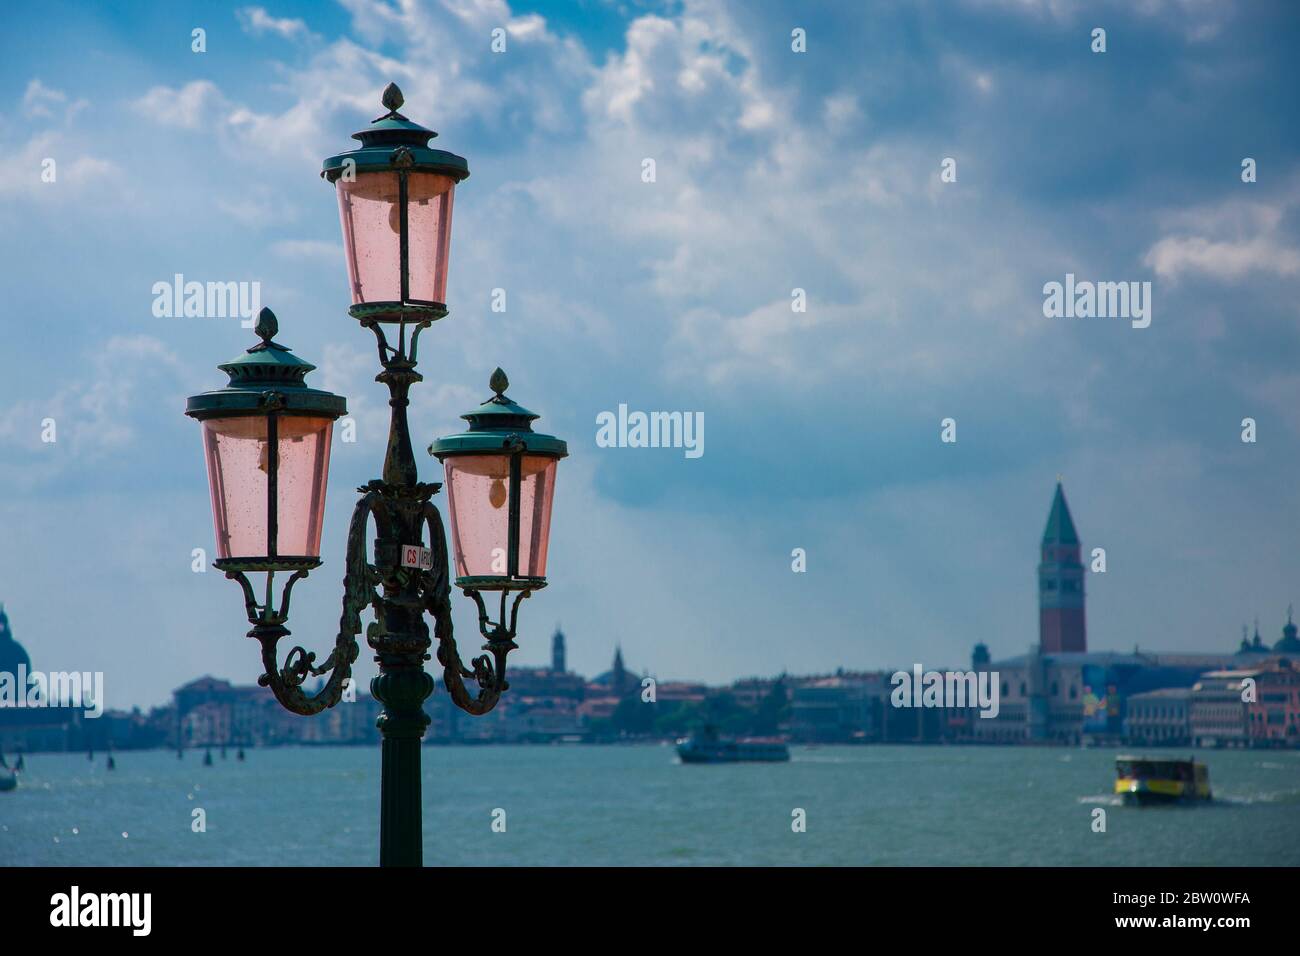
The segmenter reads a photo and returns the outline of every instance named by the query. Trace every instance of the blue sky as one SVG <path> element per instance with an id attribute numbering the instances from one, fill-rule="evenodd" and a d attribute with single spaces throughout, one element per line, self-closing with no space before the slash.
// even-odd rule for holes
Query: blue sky
<path id="1" fill-rule="evenodd" d="M 350 489 L 377 475 L 387 431 L 371 343 L 350 318 L 335 203 L 318 165 L 375 115 L 387 81 L 404 88 L 407 114 L 442 133 L 436 144 L 467 156 L 473 173 L 457 194 L 448 317 L 427 333 L 411 418 L 418 447 L 456 427 L 498 363 L 511 374 L 512 394 L 571 444 L 557 499 L 548 590 L 525 606 L 519 663 L 543 663 L 556 622 L 568 632 L 571 666 L 590 675 L 605 668 L 619 641 L 632 668 L 717 682 L 751 674 L 962 663 L 977 640 L 1009 656 L 1036 640 L 1035 549 L 1060 472 L 1086 549 L 1107 548 L 1108 572 L 1087 579 L 1091 648 L 1230 649 L 1256 613 L 1269 640 L 1300 593 L 1296 545 L 1300 419 L 1300 168 L 1295 105 L 1300 14 L 1289 4 L 1170 0 L 1086 5 L 1068 0 L 969 0 L 946 3 L 458 3 L 345 0 L 341 3 L 46 5 L 11 11 L 0 44 L 0 256 L 5 306 L 0 361 L 0 597 L 39 669 L 105 670 L 109 706 L 150 705 L 201 672 L 251 682 L 259 668 L 234 584 L 189 570 L 191 549 L 213 546 L 198 428 L 181 414 L 185 395 L 221 384 L 216 367 L 252 342 L 236 319 L 154 318 L 151 287 L 179 272 L 196 281 L 259 281 L 289 346 L 318 365 L 316 383 L 349 396 L 359 440 L 335 446 L 323 566 L 295 592 L 294 639 L 324 651 L 333 641 Z M 1070 274 L 1098 281 L 1151 281 L 1153 323 L 1043 317 L 1043 284 Z M 596 415 L 618 408 L 704 412 L 706 453 L 596 447 Z M 939 442 L 942 418 L 957 419 L 957 443 Z M 790 572 L 794 547 L 807 549 L 808 573 Z M 1258 442 L 1240 441 L 1242 418 L 1257 419 Z M 458 597 L 458 630 L 473 631 L 468 602 Z M 1107 52 L 1090 52 L 1092 28 L 1107 29 Z M 58 422 L 58 442 L 39 441 L 44 417 Z M 1258 182 L 1241 182 L 1242 158 L 1257 160 Z M 507 312 L 490 311 L 491 289 L 507 290 Z M 57 182 L 40 182 L 42 159 L 57 160 Z M 943 158 L 957 160 L 957 182 L 940 182 Z M 791 311 L 791 289 L 806 289 L 808 311 Z M 791 52 L 792 29 L 807 31 L 807 53 Z M 191 52 L 193 28 L 206 30 L 206 53 Z M 496 27 L 507 31 L 506 53 L 489 49 Z M 644 158 L 656 159 L 656 182 L 640 181 Z"/>

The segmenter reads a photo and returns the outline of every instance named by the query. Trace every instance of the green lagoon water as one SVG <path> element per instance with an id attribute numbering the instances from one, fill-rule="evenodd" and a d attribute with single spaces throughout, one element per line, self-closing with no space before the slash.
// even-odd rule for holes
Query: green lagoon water
<path id="1" fill-rule="evenodd" d="M 431 747 L 424 748 L 426 863 L 448 865 L 1240 865 L 1300 865 L 1300 752 L 1212 751 L 1198 754 L 1209 764 L 1216 802 L 1191 808 L 1127 808 L 1112 796 L 1114 750 L 873 746 L 793 748 L 790 764 L 680 765 L 670 746 Z M 202 766 L 202 753 L 128 752 L 116 754 L 117 770 L 106 771 L 104 755 L 31 755 L 19 790 L 0 794 L 0 865 L 158 865 L 169 866 L 295 864 L 373 865 L 377 861 L 379 751 L 377 747 L 252 749 L 244 763 L 214 754 L 214 766 Z M 791 832 L 793 809 L 806 810 L 807 832 Z M 207 832 L 194 833 L 191 826 L 195 807 L 206 812 Z M 1107 813 L 1106 833 L 1091 830 L 1095 806 Z M 506 833 L 491 832 L 495 808 L 505 809 Z"/>

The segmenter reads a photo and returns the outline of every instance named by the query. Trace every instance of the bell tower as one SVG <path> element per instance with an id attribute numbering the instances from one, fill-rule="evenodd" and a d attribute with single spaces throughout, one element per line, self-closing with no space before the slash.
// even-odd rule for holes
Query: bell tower
<path id="1" fill-rule="evenodd" d="M 565 636 L 557 625 L 552 642 L 552 662 L 551 671 L 558 673 L 564 673 L 567 671 L 566 660 L 566 649 Z"/>
<path id="2" fill-rule="evenodd" d="M 1043 654 L 1087 651 L 1085 614 L 1084 567 L 1081 561 L 1081 546 L 1061 485 L 1058 479 L 1041 547 L 1041 562 L 1038 567 L 1040 618 L 1040 649 Z"/>

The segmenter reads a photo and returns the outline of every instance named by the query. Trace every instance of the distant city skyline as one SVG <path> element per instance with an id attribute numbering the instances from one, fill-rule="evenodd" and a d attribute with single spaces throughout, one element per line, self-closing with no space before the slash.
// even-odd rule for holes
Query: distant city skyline
<path id="1" fill-rule="evenodd" d="M 1038 635 L 1025 646 L 1031 649 L 1041 647 L 1045 653 L 1088 650 L 1085 619 L 1085 578 L 1089 577 L 1081 557 L 1081 539 L 1065 496 L 1062 476 L 1058 475 L 1041 542 L 1041 560 L 1038 565 Z M 637 664 L 628 665 L 628 671 L 660 680 L 697 682 L 714 686 L 724 686 L 751 678 L 770 679 L 786 674 L 793 676 L 815 676 L 819 674 L 888 672 L 913 663 L 901 658 L 875 664 L 847 661 L 823 669 L 781 670 L 768 673 L 744 672 L 712 679 L 683 670 L 661 673 L 658 669 Z M 547 643 L 549 660 L 538 662 L 536 648 L 533 654 L 517 654 L 510 669 L 557 667 L 564 671 L 568 658 L 568 636 L 557 622 Z M 1138 643 L 1130 647 L 1105 647 L 1098 650 L 1121 652 L 1144 650 L 1220 654 L 1250 647 L 1249 624 L 1241 624 L 1242 641 L 1238 646 L 1227 640 L 1208 646 L 1156 646 Z M 1254 649 L 1297 651 L 1292 603 L 1288 603 L 1277 641 L 1265 639 L 1260 630 L 1260 615 L 1254 615 Z M 167 704 L 175 687 L 156 690 L 154 697 L 124 703 L 109 692 L 107 707 L 119 710 L 146 709 Z M 599 663 L 600 648 L 580 645 L 583 660 L 597 659 L 588 671 L 574 670 L 570 672 L 597 680 L 611 671 Z M 31 650 L 16 639 L 3 603 L 0 599 L 0 641 L 18 642 L 18 651 Z M 1014 658 L 1026 647 L 997 646 L 981 640 L 973 643 L 991 651 L 992 658 Z M 186 682 L 205 676 L 246 686 L 256 683 L 256 676 L 242 680 L 210 669 L 187 677 Z M 356 669 L 360 686 L 367 686 L 373 666 L 369 653 L 363 653 Z M 615 669 L 622 664 L 622 643 L 616 640 L 606 649 Z M 967 664 L 971 651 L 968 647 L 965 656 L 932 663 L 936 668 Z M 1062 596 L 1066 580 L 1078 585 L 1074 596 Z M 28 664 L 39 671 L 39 664 Z"/>
<path id="2" fill-rule="evenodd" d="M 1062 480 L 1058 474 L 1041 541 L 1041 560 L 1038 566 L 1038 639 L 1029 646 L 1047 654 L 1088 651 L 1085 607 L 1087 570 L 1082 559 L 1081 538 L 1069 507 Z M 1144 650 L 1218 654 L 1240 651 L 1300 653 L 1293 603 L 1288 605 L 1277 641 L 1263 639 L 1257 614 L 1254 619 L 1253 643 L 1246 623 L 1241 628 L 1242 638 L 1238 646 L 1228 642 L 1212 647 L 1152 647 L 1138 644 L 1131 648 L 1106 648 L 1102 650 L 1116 652 Z M 628 666 L 627 671 L 637 680 L 648 675 L 658 680 L 695 682 L 722 687 L 749 679 L 769 680 L 780 676 L 807 677 L 845 673 L 884 673 L 911 663 L 900 659 L 876 666 L 843 663 L 825 671 L 782 671 L 765 674 L 743 673 L 711 680 L 687 673 L 660 674 L 652 668 Z M 531 657 L 514 664 L 512 671 L 544 669 L 586 677 L 589 673 L 568 670 L 568 636 L 558 622 L 550 635 L 548 660 L 538 664 Z M 0 599 L 0 671 L 5 670 L 5 660 L 21 660 L 30 667 L 30 655 L 14 635 L 3 603 Z M 975 657 L 996 666 L 999 658 L 1017 659 L 1023 648 L 991 647 L 982 640 L 973 644 Z M 622 643 L 616 641 L 610 650 L 611 668 L 591 670 L 589 679 L 599 682 L 623 671 Z M 127 710 L 165 705 L 175 691 L 172 687 L 161 699 L 145 703 L 109 704 L 116 709 Z M 226 676 L 205 671 L 204 675 L 191 675 L 191 681 L 212 678 L 240 683 Z M 937 662 L 938 667 L 965 665 L 965 659 Z M 368 677 L 358 678 L 362 686 L 368 684 Z"/>
<path id="3" fill-rule="evenodd" d="M 54 0 L 9 11 L 0 42 L 0 148 L 12 160 L 0 184 L 0 289 L 7 305 L 0 359 L 0 597 L 37 667 L 104 673 L 108 707 L 150 706 L 203 673 L 249 685 L 260 671 L 234 585 L 192 570 L 195 548 L 214 555 L 203 455 L 183 398 L 225 380 L 216 369 L 254 341 L 238 319 L 155 315 L 157 282 L 252 282 L 320 386 L 347 397 L 357 441 L 335 441 L 320 568 L 295 587 L 291 645 L 327 654 L 338 626 L 346 517 L 385 449 L 387 408 L 370 347 L 352 321 L 334 197 L 319 177 L 320 159 L 350 145 L 390 80 L 402 86 L 406 111 L 474 169 L 457 194 L 447 315 L 421 341 L 422 384 L 409 412 L 417 447 L 458 428 L 497 365 L 570 450 L 557 484 L 545 599 L 529 602 L 511 665 L 544 665 L 559 621 L 574 672 L 600 673 L 618 645 L 633 670 L 718 684 L 745 676 L 961 665 L 980 641 L 998 658 L 1021 654 L 1038 641 L 1042 520 L 1060 472 L 1086 556 L 1104 547 L 1108 571 L 1086 574 L 1088 650 L 1231 651 L 1256 616 L 1271 643 L 1299 595 L 1300 468 L 1300 130 L 1293 122 L 1300 15 L 1293 4 L 1018 3 L 983 0 L 872 6 L 700 0 L 627 4 L 507 3 L 275 2 L 226 11 L 196 0 L 89 6 Z M 708 425 L 700 458 L 665 448 L 601 447 L 598 416 L 617 408 L 678 411 Z M 1144 285 L 1143 320 L 1045 315 L 1045 286 L 1066 280 Z M 479 645 L 470 602 L 455 602 L 461 648 Z M 1107 53 L 1089 49 L 1097 20 L 1109 31 Z M 420 478 L 441 480 L 438 464 L 420 451 Z"/>

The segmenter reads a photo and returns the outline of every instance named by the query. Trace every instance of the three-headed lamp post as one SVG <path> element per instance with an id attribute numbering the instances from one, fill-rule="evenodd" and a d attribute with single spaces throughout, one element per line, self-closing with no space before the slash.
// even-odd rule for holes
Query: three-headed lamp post
<path id="1" fill-rule="evenodd" d="M 427 146 L 436 134 L 401 116 L 402 93 L 391 83 L 382 96 L 388 112 L 354 135 L 361 146 L 325 160 L 322 176 L 336 187 L 352 298 L 349 314 L 376 336 L 381 371 L 375 378 L 390 390 L 391 426 L 382 477 L 360 487 L 346 542 L 341 622 L 333 648 L 323 663 L 299 645 L 280 658 L 293 586 L 321 563 L 319 555 L 333 423 L 346 412 L 345 398 L 306 385 L 312 366 L 275 340 L 279 324 L 269 309 L 263 309 L 254 328 L 261 341 L 219 368 L 229 376 L 228 386 L 188 398 L 186 414 L 201 422 L 216 536 L 216 567 L 241 585 L 251 636 L 260 643 L 264 672 L 259 679 L 289 711 L 308 716 L 339 703 L 359 652 L 362 613 L 374 612 L 365 634 L 379 669 L 370 689 L 382 706 L 381 866 L 422 864 L 420 742 L 430 721 L 422 706 L 435 684 L 424 665 L 434 651 L 447 691 L 457 706 L 476 716 L 490 711 L 506 688 L 506 656 L 514 648 L 519 602 L 546 585 L 546 559 L 557 462 L 567 454 L 564 441 L 532 431 L 536 415 L 507 398 L 508 379 L 499 368 L 491 376 L 492 397 L 465 415 L 467 431 L 434 441 L 428 449 L 445 466 L 455 586 L 476 602 L 484 653 L 464 665 L 453 637 L 450 602 L 452 577 L 443 520 L 432 499 L 442 485 L 419 481 L 407 420 L 408 389 L 423 378 L 415 369 L 419 334 L 447 313 L 445 298 L 453 193 L 469 172 L 464 158 Z M 315 693 L 303 689 L 308 678 L 327 676 Z M 366 536 L 373 519 L 373 554 L 368 554 Z M 484 595 L 500 597 L 494 616 Z M 286 574 L 277 600 L 276 573 Z M 266 575 L 257 589 L 248 575 Z"/>

